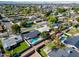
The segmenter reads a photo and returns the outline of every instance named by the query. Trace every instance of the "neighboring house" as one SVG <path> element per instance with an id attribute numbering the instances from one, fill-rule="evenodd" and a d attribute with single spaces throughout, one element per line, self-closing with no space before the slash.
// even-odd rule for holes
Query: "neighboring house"
<path id="1" fill-rule="evenodd" d="M 44 21 L 37 24 L 39 26 L 43 26 L 48 25 L 48 22 Z"/>
<path id="2" fill-rule="evenodd" d="M 37 18 L 38 17 L 34 15 L 32 16 L 26 16 L 26 18 L 29 18 L 27 19 L 32 20 L 33 18 L 33 20 Z"/>
<path id="3" fill-rule="evenodd" d="M 68 21 L 64 18 L 66 17 L 61 16 L 63 17 L 58 17 L 59 21 L 64 21 L 64 22 Z"/>
<path id="4" fill-rule="evenodd" d="M 66 44 L 67 44 L 77 47 L 75 48 L 79 48 L 79 36 L 74 36 L 76 37 L 72 37 L 66 38 L 68 39 L 63 42 Z"/>
<path id="5" fill-rule="evenodd" d="M 48 53 L 48 56 L 51 57 L 79 57 L 79 52 L 75 51 L 74 48 L 70 47 L 72 48 L 68 48 L 60 49 L 62 48 L 57 48 Z"/>
<path id="6" fill-rule="evenodd" d="M 7 49 L 11 49 L 11 47 L 16 46 L 18 45 L 16 44 L 22 41 L 22 38 L 19 34 L 18 36 L 14 36 L 7 38 L 5 38 L 1 40 L 2 42 L 3 48 L 9 50 Z"/>
<path id="7" fill-rule="evenodd" d="M 35 20 L 34 19 L 34 23 L 38 23 L 43 21 L 44 20 L 39 18 Z"/>
<path id="8" fill-rule="evenodd" d="M 52 24 L 53 29 L 54 28 L 58 28 L 57 29 L 61 26 L 61 23 L 56 23 Z"/>
<path id="9" fill-rule="evenodd" d="M 62 17 L 64 15 L 59 13 L 58 13 L 57 17 Z"/>
<path id="10" fill-rule="evenodd" d="M 5 19 L 6 20 L 2 21 L 2 24 L 6 26 L 5 27 L 9 32 L 10 35 L 12 32 L 12 27 L 11 29 L 12 23 L 10 20 L 9 22 L 10 18 L 9 20 Z"/>
<path id="11" fill-rule="evenodd" d="M 40 33 L 38 30 L 34 30 L 28 33 L 22 33 L 23 40 L 24 39 L 29 39 L 37 37 Z"/>
<path id="12" fill-rule="evenodd" d="M 34 28 L 40 32 L 48 31 L 49 33 L 50 29 L 48 26 L 44 26 L 40 28 Z"/>

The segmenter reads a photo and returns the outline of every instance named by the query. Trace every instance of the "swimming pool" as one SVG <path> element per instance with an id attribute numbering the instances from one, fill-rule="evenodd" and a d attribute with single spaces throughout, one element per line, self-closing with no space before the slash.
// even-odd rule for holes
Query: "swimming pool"
<path id="1" fill-rule="evenodd" d="M 62 35 L 60 39 L 62 41 L 66 40 L 67 38 L 67 36 L 66 35 Z"/>
<path id="2" fill-rule="evenodd" d="M 40 40 L 40 38 L 33 38 L 31 39 L 30 39 L 29 43 L 32 44 L 34 44 Z"/>

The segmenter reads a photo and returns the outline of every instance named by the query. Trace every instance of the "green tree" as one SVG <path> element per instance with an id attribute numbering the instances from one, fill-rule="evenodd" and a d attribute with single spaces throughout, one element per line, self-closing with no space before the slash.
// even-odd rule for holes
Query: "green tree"
<path id="1" fill-rule="evenodd" d="M 24 21 L 20 23 L 20 26 L 23 27 L 28 27 L 29 26 L 27 22 L 28 21 Z"/>
<path id="2" fill-rule="evenodd" d="M 2 48 L 2 43 L 0 39 L 0 48 Z"/>
<path id="3" fill-rule="evenodd" d="M 0 14 L 0 19 L 2 19 L 3 18 Z"/>
<path id="4" fill-rule="evenodd" d="M 78 28 L 79 26 L 79 24 L 72 25 L 76 28 Z"/>
<path id="5" fill-rule="evenodd" d="M 75 19 L 78 21 L 79 23 L 79 17 Z"/>
<path id="6" fill-rule="evenodd" d="M 60 46 L 61 44 L 61 42 L 58 36 L 53 40 L 55 41 L 53 41 L 56 46 Z"/>
<path id="7" fill-rule="evenodd" d="M 52 23 L 56 23 L 58 20 L 58 18 L 54 16 L 48 16 L 48 21 Z"/>
<path id="8" fill-rule="evenodd" d="M 48 17 L 52 12 L 53 11 L 49 11 L 45 13 L 45 16 Z"/>
<path id="9" fill-rule="evenodd" d="M 14 34 L 20 33 L 20 26 L 17 24 L 13 24 L 12 26 L 12 30 Z"/>
<path id="10" fill-rule="evenodd" d="M 45 39 L 49 37 L 49 32 L 45 31 L 41 33 L 41 37 L 45 38 Z"/>
<path id="11" fill-rule="evenodd" d="M 67 9 L 63 8 L 57 8 L 57 12 L 62 13 L 67 11 Z"/>
<path id="12" fill-rule="evenodd" d="M 75 7 L 71 9 L 74 10 L 77 14 L 79 10 L 79 7 Z"/>

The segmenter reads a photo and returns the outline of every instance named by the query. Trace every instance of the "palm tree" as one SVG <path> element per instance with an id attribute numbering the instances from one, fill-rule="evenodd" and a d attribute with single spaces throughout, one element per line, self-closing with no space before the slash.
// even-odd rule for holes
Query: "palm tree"
<path id="1" fill-rule="evenodd" d="M 54 42 L 55 45 L 56 43 L 56 46 L 60 46 L 61 44 L 59 37 L 58 36 L 54 39 L 53 43 Z"/>

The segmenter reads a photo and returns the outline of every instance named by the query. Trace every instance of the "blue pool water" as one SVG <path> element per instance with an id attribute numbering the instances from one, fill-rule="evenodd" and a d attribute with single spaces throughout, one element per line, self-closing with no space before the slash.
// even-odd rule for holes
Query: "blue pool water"
<path id="1" fill-rule="evenodd" d="M 67 36 L 63 35 L 61 37 L 61 41 L 67 39 Z"/>
<path id="2" fill-rule="evenodd" d="M 61 41 L 62 40 L 66 39 L 66 37 L 61 37 Z"/>
<path id="3" fill-rule="evenodd" d="M 37 42 L 39 39 L 40 38 L 34 38 L 32 39 L 31 40 L 32 45 L 33 44 Z"/>

